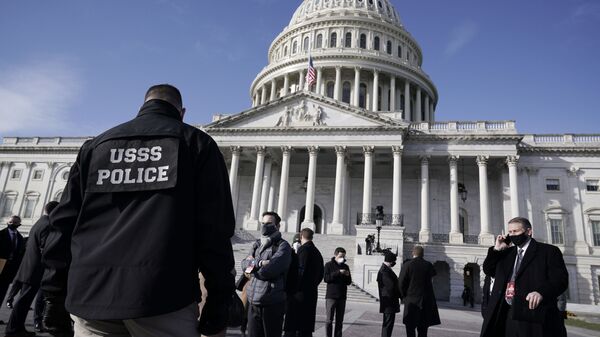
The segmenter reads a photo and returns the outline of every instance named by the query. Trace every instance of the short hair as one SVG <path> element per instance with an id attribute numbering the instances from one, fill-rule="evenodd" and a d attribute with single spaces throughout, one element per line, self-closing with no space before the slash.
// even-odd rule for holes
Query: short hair
<path id="1" fill-rule="evenodd" d="M 46 204 L 44 209 L 45 209 L 46 214 L 50 214 L 59 204 L 59 202 L 55 201 L 51 201 Z"/>
<path id="2" fill-rule="evenodd" d="M 19 219 L 17 220 L 21 221 L 21 217 L 17 215 L 13 215 L 9 218 L 12 220 L 13 219 Z"/>
<path id="3" fill-rule="evenodd" d="M 337 247 L 335 250 L 334 254 L 336 257 L 339 253 L 343 253 L 346 254 L 346 250 L 342 247 Z"/>
<path id="4" fill-rule="evenodd" d="M 277 225 L 281 222 L 281 218 L 280 217 L 276 212 L 269 211 L 262 213 L 262 217 L 266 216 L 270 216 L 274 217 L 274 218 L 276 222 L 275 224 Z"/>
<path id="5" fill-rule="evenodd" d="M 182 97 L 180 92 L 175 86 L 168 84 L 161 84 L 152 86 L 148 89 L 145 95 L 145 101 L 153 99 L 157 99 L 169 102 L 177 108 L 179 109 L 182 108 Z"/>
<path id="6" fill-rule="evenodd" d="M 532 228 L 532 226 L 530 222 L 527 218 L 521 217 L 515 217 L 508 221 L 508 224 L 513 223 L 518 223 L 522 225 L 523 229 L 527 230 Z"/>
<path id="7" fill-rule="evenodd" d="M 413 256 L 422 257 L 424 256 L 424 250 L 423 246 L 417 245 L 415 246 L 414 246 L 412 250 Z"/>
<path id="8" fill-rule="evenodd" d="M 303 228 L 301 231 L 301 237 L 306 239 L 308 240 L 312 240 L 314 235 L 314 231 L 312 229 L 308 228 Z"/>

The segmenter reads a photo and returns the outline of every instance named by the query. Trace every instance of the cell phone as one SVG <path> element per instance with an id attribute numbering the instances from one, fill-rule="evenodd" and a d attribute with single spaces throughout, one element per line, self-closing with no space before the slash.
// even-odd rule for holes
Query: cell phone
<path id="1" fill-rule="evenodd" d="M 510 245 L 511 241 L 510 235 L 507 235 L 503 241 L 508 245 Z"/>

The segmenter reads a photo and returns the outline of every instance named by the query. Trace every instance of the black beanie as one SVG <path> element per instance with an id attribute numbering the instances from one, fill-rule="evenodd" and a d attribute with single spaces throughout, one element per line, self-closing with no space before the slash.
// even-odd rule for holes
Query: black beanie
<path id="1" fill-rule="evenodd" d="M 386 252 L 384 256 L 384 261 L 387 262 L 395 262 L 397 259 L 397 255 L 390 252 Z"/>

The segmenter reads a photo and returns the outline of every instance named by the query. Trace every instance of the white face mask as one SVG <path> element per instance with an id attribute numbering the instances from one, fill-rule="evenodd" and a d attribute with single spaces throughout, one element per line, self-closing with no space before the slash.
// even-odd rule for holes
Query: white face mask
<path id="1" fill-rule="evenodd" d="M 301 245 L 299 242 L 295 242 L 294 244 L 293 242 L 293 249 L 295 250 L 296 254 L 298 250 Z"/>
<path id="2" fill-rule="evenodd" d="M 337 258 L 336 261 L 338 264 L 341 264 L 347 261 L 346 260 L 345 258 Z"/>

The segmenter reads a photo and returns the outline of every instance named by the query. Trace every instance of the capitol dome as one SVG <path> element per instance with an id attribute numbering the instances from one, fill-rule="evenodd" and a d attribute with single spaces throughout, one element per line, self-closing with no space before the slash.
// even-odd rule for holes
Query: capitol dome
<path id="1" fill-rule="evenodd" d="M 396 118 L 408 121 L 434 121 L 438 96 L 437 89 L 429 77 L 422 69 L 423 58 L 420 46 L 402 24 L 399 15 L 389 0 L 304 0 L 293 15 L 288 26 L 273 40 L 268 53 L 268 64 L 257 76 L 250 89 L 253 106 L 266 104 L 287 95 L 306 90 L 332 99 L 341 104 L 346 104 L 375 113 L 389 113 Z M 316 84 L 308 88 L 306 78 L 309 54 L 312 58 L 317 74 Z"/>

